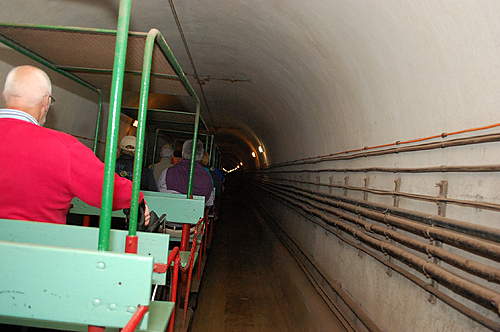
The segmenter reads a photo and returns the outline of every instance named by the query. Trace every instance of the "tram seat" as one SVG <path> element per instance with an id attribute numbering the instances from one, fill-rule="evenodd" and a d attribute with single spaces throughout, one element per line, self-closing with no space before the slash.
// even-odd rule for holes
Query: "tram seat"
<path id="1" fill-rule="evenodd" d="M 0 322 L 5 323 L 83 331 L 90 325 L 120 328 L 125 326 L 139 305 L 149 305 L 153 311 L 150 317 L 159 320 L 158 310 L 165 317 L 169 317 L 173 307 L 172 303 L 150 303 L 153 261 L 152 257 L 82 249 L 78 249 L 27 243 L 0 241 L 0 263 L 2 267 L 2 287 L 0 293 Z M 148 331 L 149 313 L 143 320 L 139 329 Z M 164 318 L 164 325 L 168 319 Z"/>
<path id="2" fill-rule="evenodd" d="M 24 221 L 12 220 L 0 220 L 0 241 L 6 241 L 44 245 L 78 249 L 93 250 L 97 248 L 98 235 L 99 231 L 97 228 Z M 153 263 L 166 264 L 168 259 L 169 235 L 156 233 L 138 232 L 138 255 L 149 257 L 153 257 Z M 125 239 L 127 235 L 127 231 L 111 229 L 110 234 L 110 251 L 119 253 L 123 253 L 125 248 Z M 166 277 L 165 273 L 153 273 L 152 284 L 166 285 Z"/>
<path id="3" fill-rule="evenodd" d="M 166 193 L 158 192 L 142 191 L 145 199 L 151 211 L 155 211 L 157 215 L 167 214 L 167 221 L 185 224 L 195 224 L 204 216 L 205 200 L 204 196 L 193 196 L 193 199 L 187 199 L 185 194 L 180 194 Z M 88 205 L 80 200 L 76 198 L 72 201 L 73 206 L 69 213 L 87 215 L 99 215 L 100 209 Z M 113 211 L 113 216 L 118 217 L 126 217 L 121 210 L 118 211 Z"/>
<path id="4" fill-rule="evenodd" d="M 158 215 L 167 214 L 167 221 L 182 224 L 188 224 L 195 225 L 200 219 L 204 217 L 205 207 L 205 200 L 204 196 L 194 196 L 193 199 L 187 199 L 185 194 L 180 194 L 166 193 L 158 192 L 142 191 L 149 207 L 151 211 L 153 211 Z M 80 200 L 75 198 L 72 202 L 73 206 L 69 213 L 88 215 L 99 215 L 100 211 L 99 209 L 88 205 Z M 186 266 L 188 261 L 189 251 L 180 252 L 182 266 Z M 155 234 L 153 233 L 140 233 L 139 240 L 139 251 L 141 248 L 141 236 L 143 241 L 149 241 L 141 234 Z M 113 216 L 118 217 L 126 217 L 121 210 L 119 211 L 113 211 Z M 169 241 L 180 242 L 180 237 L 174 237 L 170 236 Z M 200 237 L 197 243 L 201 243 L 202 239 Z M 194 258 L 196 263 L 197 253 Z M 120 232 L 118 231 L 112 230 L 112 232 Z"/>

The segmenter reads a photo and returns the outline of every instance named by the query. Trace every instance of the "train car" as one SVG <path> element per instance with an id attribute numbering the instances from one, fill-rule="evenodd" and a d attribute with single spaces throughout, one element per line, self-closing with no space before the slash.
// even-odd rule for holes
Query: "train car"
<path id="1" fill-rule="evenodd" d="M 437 331 L 500 331 L 500 213 L 498 143 L 500 1 L 370 1 L 354 0 L 266 1 L 122 0 L 82 1 L 60 0 L 20 0 L 0 2 L 0 77 L 3 103 L 0 107 L 0 331 L 205 331 Z"/>

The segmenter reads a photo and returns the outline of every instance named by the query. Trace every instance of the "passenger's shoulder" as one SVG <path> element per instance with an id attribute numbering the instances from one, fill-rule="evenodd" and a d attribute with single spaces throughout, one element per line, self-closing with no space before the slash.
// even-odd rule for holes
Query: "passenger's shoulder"
<path id="1" fill-rule="evenodd" d="M 69 147 L 76 144 L 79 145 L 83 145 L 78 139 L 71 135 L 63 132 L 48 128 L 41 128 L 43 131 L 45 138 L 54 141 L 54 143 L 58 143 L 63 145 Z"/>

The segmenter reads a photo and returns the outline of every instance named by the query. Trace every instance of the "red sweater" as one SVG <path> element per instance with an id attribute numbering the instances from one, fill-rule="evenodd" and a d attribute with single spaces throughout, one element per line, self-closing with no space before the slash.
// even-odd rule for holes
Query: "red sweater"
<path id="1" fill-rule="evenodd" d="M 104 169 L 104 164 L 85 146 L 72 136 L 64 133 L 42 127 L 25 121 L 14 119 L 0 119 L 0 219 L 14 219 L 64 224 L 72 198 L 77 197 L 88 204 L 100 208 Z M 132 183 L 128 180 L 115 175 L 113 210 L 130 207 Z"/>

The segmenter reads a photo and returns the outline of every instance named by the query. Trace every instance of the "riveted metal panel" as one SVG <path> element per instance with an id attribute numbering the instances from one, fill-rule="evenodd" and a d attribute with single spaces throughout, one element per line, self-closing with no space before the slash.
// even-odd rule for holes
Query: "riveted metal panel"
<path id="1" fill-rule="evenodd" d="M 0 267 L 2 265 L 0 289 L 0 312 L 6 316 L 89 325 L 117 327 L 123 327 L 128 321 L 138 305 L 149 305 L 151 279 L 153 263 L 152 258 L 135 255 L 46 246 L 0 241 Z"/>
<path id="2" fill-rule="evenodd" d="M 151 210 L 156 212 L 158 215 L 167 214 L 167 220 L 171 222 L 191 224 L 195 224 L 204 216 L 205 200 L 204 196 L 194 196 L 193 199 L 187 199 L 184 194 L 176 194 L 144 191 L 143 193 L 146 201 Z"/>
<path id="3" fill-rule="evenodd" d="M 69 248 L 93 250 L 97 248 L 98 232 L 98 228 L 55 224 L 26 221 L 0 219 L 0 240 L 6 241 L 55 246 Z M 153 257 L 154 263 L 167 263 L 168 255 L 169 235 L 156 233 L 138 232 L 138 255 L 143 256 Z M 125 239 L 127 235 L 127 231 L 117 230 L 111 230 L 110 237 L 110 250 L 114 252 L 123 253 L 125 248 Z M 153 273 L 153 284 L 165 285 L 166 281 L 166 274 Z"/>

